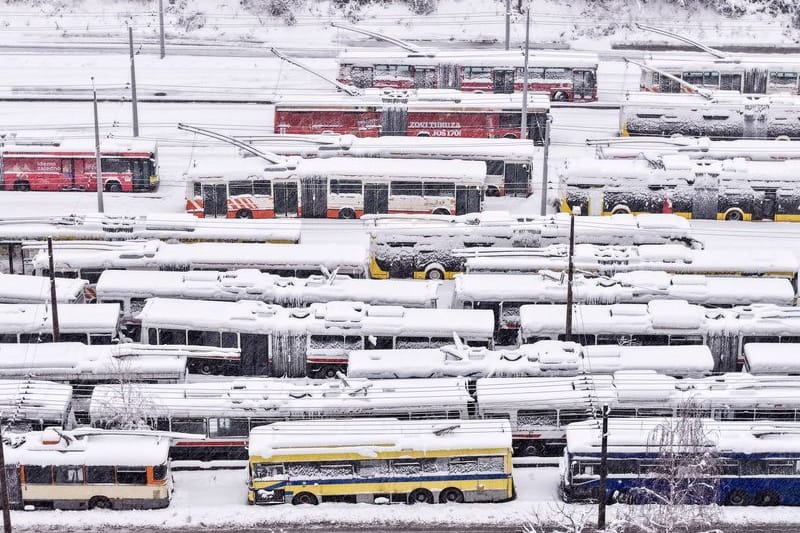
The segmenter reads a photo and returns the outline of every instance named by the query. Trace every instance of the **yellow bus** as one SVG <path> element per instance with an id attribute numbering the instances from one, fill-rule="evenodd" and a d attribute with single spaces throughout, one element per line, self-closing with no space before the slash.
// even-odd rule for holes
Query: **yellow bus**
<path id="1" fill-rule="evenodd" d="M 508 420 L 410 420 L 361 418 L 280 422 L 254 428 L 250 431 L 248 497 L 249 504 L 318 504 L 322 502 L 379 503 L 429 503 L 498 502 L 513 498 L 511 430 Z"/>

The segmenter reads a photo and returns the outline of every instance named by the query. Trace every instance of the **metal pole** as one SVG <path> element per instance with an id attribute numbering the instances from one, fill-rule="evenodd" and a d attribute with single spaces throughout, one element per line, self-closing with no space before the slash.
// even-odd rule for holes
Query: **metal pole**
<path id="1" fill-rule="evenodd" d="M 505 3 L 505 50 L 510 50 L 510 29 L 511 7 L 511 0 L 506 0 Z"/>
<path id="2" fill-rule="evenodd" d="M 528 85 L 529 41 L 529 34 L 530 12 L 528 11 L 526 15 L 526 22 L 525 43 L 524 56 L 523 79 L 522 106 L 520 133 L 520 139 L 528 139 L 528 125 Z"/>
<path id="3" fill-rule="evenodd" d="M 0 187 L 5 188 L 4 163 L 4 156 L 5 142 L 6 134 L 2 134 L 0 137 Z"/>
<path id="4" fill-rule="evenodd" d="M 598 517 L 597 530 L 604 530 L 606 523 L 606 509 L 607 499 L 606 495 L 607 487 L 607 475 L 608 471 L 607 466 L 608 444 L 608 419 L 609 409 L 607 405 L 603 405 L 602 420 L 601 449 L 599 494 L 598 501 Z"/>
<path id="5" fill-rule="evenodd" d="M 570 214 L 570 221 L 569 247 L 568 258 L 567 298 L 566 307 L 565 340 L 568 342 L 572 340 L 572 318 L 573 296 L 573 280 L 574 268 L 573 261 L 575 234 L 574 224 L 575 218 L 574 214 Z"/>
<path id="6" fill-rule="evenodd" d="M 136 86 L 135 65 L 133 42 L 132 26 L 128 26 L 129 42 L 130 63 L 131 75 L 131 98 L 132 106 L 133 128 L 133 136 L 138 138 L 139 134 L 138 109 L 137 92 Z"/>
<path id="7" fill-rule="evenodd" d="M 52 237 L 48 235 L 47 242 L 48 246 L 49 266 L 50 290 L 52 313 L 53 342 L 60 342 L 60 328 L 58 314 L 57 296 L 54 269 L 54 261 L 53 252 Z"/>
<path id="8" fill-rule="evenodd" d="M 98 213 L 104 213 L 103 194 L 103 188 L 102 173 L 99 130 L 98 105 L 96 89 L 94 85 L 94 77 L 92 77 L 93 99 L 94 120 L 96 160 L 96 183 L 97 193 Z"/>
<path id="9" fill-rule="evenodd" d="M 160 37 L 160 57 L 162 60 L 165 56 L 165 41 L 164 18 L 164 13 L 163 0 L 159 0 L 159 15 Z"/>
<path id="10" fill-rule="evenodd" d="M 5 461 L 2 440 L 2 424 L 0 421 L 0 493 L 2 493 L 0 496 L 2 504 L 2 509 L 4 533 L 12 533 L 12 528 L 10 516 L 10 510 L 8 494 L 7 479 L 5 467 Z"/>
<path id="11" fill-rule="evenodd" d="M 547 198 L 549 174 L 549 155 L 550 137 L 552 117 L 548 114 L 545 121 L 545 134 L 543 150 L 542 186 L 540 210 L 541 217 L 547 215 Z"/>

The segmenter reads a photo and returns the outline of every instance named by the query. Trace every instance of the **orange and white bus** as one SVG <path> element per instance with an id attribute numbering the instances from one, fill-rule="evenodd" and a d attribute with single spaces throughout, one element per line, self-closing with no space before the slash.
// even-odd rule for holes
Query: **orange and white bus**
<path id="1" fill-rule="evenodd" d="M 198 164 L 187 173 L 187 212 L 203 218 L 262 218 L 285 217 L 354 219 L 363 215 L 395 213 L 457 215 L 482 211 L 487 171 L 485 162 L 452 160 L 364 158 L 342 157 L 325 159 L 287 160 L 287 165 L 277 169 L 260 159 L 245 159 L 211 165 Z"/>

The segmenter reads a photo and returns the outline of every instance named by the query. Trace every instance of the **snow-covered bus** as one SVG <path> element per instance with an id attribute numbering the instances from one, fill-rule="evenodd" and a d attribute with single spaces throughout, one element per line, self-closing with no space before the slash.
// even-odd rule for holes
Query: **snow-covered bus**
<path id="1" fill-rule="evenodd" d="M 743 345 L 743 372 L 761 375 L 773 374 L 778 375 L 800 375 L 800 343 L 752 342 Z"/>
<path id="2" fill-rule="evenodd" d="M 14 508 L 81 510 L 92 509 L 158 509 L 169 506 L 172 490 L 172 478 L 169 465 L 169 440 L 166 436 L 127 432 L 118 433 L 89 429 L 78 429 L 67 431 L 59 427 L 49 427 L 42 431 L 32 432 L 16 436 L 12 444 L 3 444 L 6 468 L 9 479 L 8 491 Z"/>
<path id="3" fill-rule="evenodd" d="M 300 156 L 305 158 L 324 157 L 357 157 L 407 159 L 426 159 L 480 161 L 486 163 L 486 175 L 485 186 L 486 196 L 528 196 L 534 190 L 532 184 L 534 160 L 541 162 L 540 149 L 527 140 L 513 139 L 450 138 L 430 137 L 423 139 L 411 137 L 395 137 L 362 138 L 351 135 L 311 135 L 305 136 L 273 135 L 264 137 L 253 137 L 248 140 L 263 150 L 285 156 Z"/>
<path id="4" fill-rule="evenodd" d="M 356 302 L 331 302 L 311 305 L 305 308 L 286 308 L 254 301 L 222 302 L 217 301 L 152 298 L 147 301 L 139 316 L 141 323 L 141 342 L 147 344 L 182 344 L 239 348 L 241 352 L 241 375 L 252 375 L 332 377 L 346 368 L 348 351 L 358 349 L 433 348 L 452 343 L 455 334 L 472 346 L 492 346 L 494 320 L 491 311 L 405 308 L 397 306 L 374 306 Z"/>
<path id="5" fill-rule="evenodd" d="M 371 49 L 341 52 L 338 58 L 339 70 L 337 81 L 360 88 L 385 88 L 414 89 L 435 88 L 487 93 L 510 93 L 522 91 L 524 84 L 524 54 L 519 50 L 511 51 L 461 50 L 413 52 L 402 50 L 388 50 Z M 530 50 L 528 61 L 528 90 L 546 92 L 553 101 L 593 101 L 597 99 L 597 82 L 598 54 L 591 52 L 578 52 L 570 50 Z"/>
<path id="6" fill-rule="evenodd" d="M 717 370 L 730 371 L 743 364 L 743 346 L 753 342 L 800 343 L 800 313 L 797 308 L 763 304 L 723 309 L 709 309 L 683 301 L 653 300 L 646 304 L 576 305 L 573 311 L 573 340 L 585 345 L 612 344 L 641 346 L 696 345 L 705 344 L 712 350 Z M 520 339 L 527 343 L 543 340 L 564 340 L 566 309 L 564 305 L 523 305 L 520 309 Z"/>
<path id="7" fill-rule="evenodd" d="M 684 155 L 691 159 L 710 159 L 719 160 L 741 158 L 751 161 L 780 161 L 800 159 L 800 142 L 783 137 L 775 139 L 747 139 L 713 140 L 706 137 L 685 137 L 679 135 L 670 137 L 638 137 L 597 139 L 586 142 L 595 147 L 595 154 L 598 159 L 655 159 L 667 155 Z"/>
<path id="8" fill-rule="evenodd" d="M 573 302 L 587 304 L 646 303 L 654 299 L 685 300 L 691 303 L 713 307 L 727 307 L 757 303 L 764 303 L 788 306 L 795 304 L 795 290 L 789 279 L 758 277 L 731 277 L 684 274 L 672 274 L 661 271 L 632 271 L 605 277 L 576 273 L 573 280 Z M 528 304 L 565 304 L 567 300 L 567 281 L 561 272 L 542 271 L 529 274 L 460 274 L 455 277 L 453 308 L 491 309 L 495 315 L 497 344 L 504 345 L 515 341 L 520 322 L 519 307 Z"/>
<path id="9" fill-rule="evenodd" d="M 47 303 L 51 301 L 50 283 L 48 279 L 40 276 L 8 274 L 0 274 L 0 303 L 7 304 L 28 304 Z M 88 284 L 87 280 L 77 279 L 56 279 L 56 300 L 58 304 L 71 303 L 82 303 L 84 299 L 84 292 Z"/>
<path id="10" fill-rule="evenodd" d="M 0 379 L 0 403 L 3 407 L 0 413 L 0 420 L 4 425 L 4 432 L 6 428 L 17 431 L 41 430 L 49 426 L 57 426 L 66 427 L 71 421 L 71 408 L 73 397 L 73 391 L 71 386 L 67 384 L 31 379 L 27 376 L 23 379 Z"/>
<path id="11" fill-rule="evenodd" d="M 170 385 L 160 384 L 131 384 L 128 389 L 134 397 L 143 399 L 132 413 L 130 403 L 113 384 L 95 387 L 90 404 L 91 423 L 96 427 L 117 427 L 121 418 L 135 416 L 154 429 L 175 432 L 197 438 L 180 437 L 174 440 L 170 455 L 175 460 L 234 460 L 247 458 L 247 439 L 251 428 L 284 420 L 318 418 L 335 419 L 355 417 L 373 417 L 424 418 L 439 420 L 458 420 L 467 418 L 472 401 L 464 379 L 451 378 L 430 380 L 368 380 L 347 378 L 335 381 L 293 380 L 265 378 L 253 378 L 228 381 L 208 381 Z"/>
<path id="12" fill-rule="evenodd" d="M 672 437 L 676 442 L 671 446 L 660 444 L 659 435 L 666 440 L 670 431 L 680 431 L 679 421 L 667 422 L 649 419 L 610 419 L 608 427 L 606 493 L 600 496 L 601 442 L 601 424 L 595 420 L 572 424 L 567 427 L 567 441 L 564 459 L 561 464 L 560 494 L 565 501 L 589 503 L 601 496 L 612 502 L 632 504 L 661 504 L 671 487 L 678 486 L 682 492 L 676 498 L 698 506 L 711 504 L 737 506 L 754 505 L 761 506 L 800 505 L 800 486 L 795 466 L 800 459 L 797 444 L 800 424 L 781 421 L 724 421 L 703 418 L 691 421 L 695 429 L 695 437 Z M 704 465 L 691 462 L 706 457 L 711 459 Z"/>
<path id="13" fill-rule="evenodd" d="M 497 246 L 523 253 L 525 249 L 569 242 L 569 216 L 561 214 L 543 217 L 514 215 L 500 211 L 488 211 L 480 214 L 451 218 L 377 217 L 368 221 L 371 236 L 370 249 L 370 276 L 379 280 L 393 277 L 412 277 L 416 279 L 451 279 L 465 268 L 465 258 L 458 249 L 493 251 Z M 581 217 L 575 220 L 575 239 L 579 243 L 613 244 L 680 243 L 690 246 L 696 245 L 687 221 L 675 215 L 649 214 L 639 216 L 623 215 L 612 217 Z"/>
<path id="14" fill-rule="evenodd" d="M 316 504 L 328 502 L 375 503 L 392 502 L 415 504 L 509 501 L 514 496 L 511 457 L 511 433 L 508 422 L 496 420 L 427 421 L 390 419 L 346 419 L 334 421 L 321 420 L 280 422 L 255 428 L 250 432 L 248 482 L 248 504 Z"/>
<path id="15" fill-rule="evenodd" d="M 419 159 L 355 158 L 341 158 L 300 160 L 292 170 L 274 171 L 264 160 L 249 158 L 198 163 L 186 172 L 186 212 L 209 219 L 215 217 L 251 219 L 286 217 L 354 219 L 366 214 L 404 213 L 456 215 L 482 211 L 487 172 L 485 163 L 477 161 Z"/>
<path id="16" fill-rule="evenodd" d="M 255 269 L 265 272 L 289 276 L 304 276 L 334 272 L 357 277 L 365 277 L 368 266 L 368 246 L 340 244 L 281 244 L 204 242 L 200 243 L 169 243 L 160 241 L 113 242 L 60 242 L 54 244 L 54 267 L 56 276 L 85 279 L 94 284 L 105 270 L 170 270 L 175 271 Z M 30 261 L 34 274 L 41 276 L 49 275 L 49 260 L 46 250 L 37 250 Z"/>
<path id="17" fill-rule="evenodd" d="M 540 341 L 532 344 L 524 344 L 514 349 L 492 350 L 486 348 L 450 345 L 434 349 L 355 350 L 348 354 L 347 377 L 376 379 L 409 378 L 467 377 L 471 379 L 486 377 L 518 377 L 573 376 L 584 374 L 608 374 L 620 371 L 637 370 L 654 370 L 661 374 L 681 377 L 708 375 L 714 369 L 714 360 L 708 347 L 699 345 L 673 346 L 582 346 L 576 343 L 556 341 Z"/>
<path id="18" fill-rule="evenodd" d="M 116 304 L 100 304 L 96 305 L 76 304 L 60 304 L 57 309 L 61 342 L 77 342 L 94 345 L 108 345 L 119 341 L 120 321 L 120 306 Z M 51 306 L 44 304 L 0 304 L 0 342 L 27 344 L 53 341 L 53 316 Z"/>
<path id="19" fill-rule="evenodd" d="M 800 221 L 800 193 L 797 186 L 800 181 L 800 175 L 795 161 L 754 162 L 739 158 L 719 161 L 693 160 L 684 155 L 669 155 L 654 159 L 620 160 L 572 159 L 564 163 L 559 174 L 562 191 L 561 211 L 572 212 L 577 207 L 582 214 L 603 215 L 622 213 L 673 213 L 692 219 Z"/>

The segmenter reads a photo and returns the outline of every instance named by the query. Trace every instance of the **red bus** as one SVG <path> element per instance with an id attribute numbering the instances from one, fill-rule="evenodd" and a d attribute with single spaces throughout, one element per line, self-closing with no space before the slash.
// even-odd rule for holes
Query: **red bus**
<path id="1" fill-rule="evenodd" d="M 94 145 L 89 143 L 64 142 L 56 145 L 6 145 L 0 152 L 0 182 L 3 190 L 28 191 L 60 191 L 65 190 L 96 191 L 96 159 Z M 130 142 L 101 143 L 101 167 L 104 190 L 108 192 L 141 192 L 152 191 L 158 188 L 157 165 L 157 148 L 155 143 L 142 141 Z"/>
<path id="2" fill-rule="evenodd" d="M 519 95 L 465 93 L 445 90 L 391 91 L 367 90 L 364 96 L 337 94 L 313 97 L 286 98 L 275 104 L 275 134 L 319 134 L 328 133 L 351 134 L 359 137 L 402 136 L 490 138 L 518 138 L 520 133 L 522 101 Z M 528 104 L 528 138 L 539 144 L 543 143 L 550 105 L 548 95 L 540 93 L 530 93 Z"/>
<path id="3" fill-rule="evenodd" d="M 523 90 L 524 78 L 524 57 L 522 51 L 482 51 L 478 50 L 420 53 L 398 50 L 387 51 L 377 50 L 344 52 L 338 56 L 339 69 L 337 80 L 341 83 L 361 88 L 446 89 L 491 93 L 512 93 Z M 589 52 L 557 51 L 536 51 L 529 52 L 529 90 L 546 92 L 554 101 L 595 101 L 597 97 L 597 82 L 598 54 Z"/>

